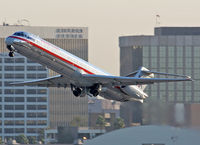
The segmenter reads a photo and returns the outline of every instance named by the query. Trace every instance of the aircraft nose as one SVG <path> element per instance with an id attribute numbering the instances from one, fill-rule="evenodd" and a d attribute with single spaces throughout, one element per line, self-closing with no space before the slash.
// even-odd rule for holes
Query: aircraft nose
<path id="1" fill-rule="evenodd" d="M 5 43 L 8 45 L 12 45 L 13 41 L 13 37 L 12 39 L 10 36 L 5 39 Z"/>
<path id="2" fill-rule="evenodd" d="M 7 49 L 10 51 L 14 51 L 16 49 L 12 46 L 13 42 L 13 38 L 11 38 L 10 36 L 5 39 L 6 46 L 7 44 Z"/>

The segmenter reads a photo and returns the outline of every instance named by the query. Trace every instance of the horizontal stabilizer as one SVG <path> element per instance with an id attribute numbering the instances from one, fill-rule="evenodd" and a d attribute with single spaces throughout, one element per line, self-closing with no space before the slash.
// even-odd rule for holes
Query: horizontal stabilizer
<path id="1" fill-rule="evenodd" d="M 83 77 L 90 81 L 94 83 L 108 85 L 117 85 L 121 86 L 132 85 L 149 84 L 157 83 L 168 82 L 186 81 L 191 81 L 193 80 L 189 77 L 185 78 L 146 78 L 130 77 L 114 76 L 95 75 L 85 74 L 84 73 Z"/>

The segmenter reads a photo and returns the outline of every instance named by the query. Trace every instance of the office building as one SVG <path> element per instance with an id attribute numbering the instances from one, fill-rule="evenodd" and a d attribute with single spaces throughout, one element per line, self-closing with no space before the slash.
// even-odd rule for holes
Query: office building
<path id="1" fill-rule="evenodd" d="M 41 129 L 50 128 L 56 128 L 59 126 L 68 126 L 73 119 L 77 116 L 81 117 L 83 123 L 86 127 L 88 123 L 88 97 L 79 98 L 75 98 L 72 94 L 70 88 L 56 88 L 34 87 L 17 87 L 9 86 L 9 83 L 13 81 L 18 81 L 31 80 L 56 75 L 56 73 L 51 70 L 47 69 L 39 64 L 32 61 L 16 53 L 15 58 L 9 58 L 7 49 L 4 41 L 6 37 L 12 34 L 17 31 L 26 31 L 38 35 L 42 38 L 82 58 L 86 60 L 88 59 L 88 32 L 87 28 L 83 27 L 45 27 L 8 25 L 4 26 L 0 26 L 0 30 L 1 34 L 0 39 L 0 64 L 1 62 L 0 71 L 0 113 L 1 117 L 0 122 L 0 135 L 3 139 L 7 138 L 14 138 L 20 134 L 24 134 L 27 136 L 37 136 Z"/>
<path id="2" fill-rule="evenodd" d="M 139 124 L 163 124 L 183 126 L 195 126 L 194 116 L 198 110 L 195 110 L 192 103 L 196 103 L 196 107 L 200 101 L 200 58 L 200 27 L 159 27 L 155 28 L 154 35 L 146 36 L 148 35 L 134 36 L 123 36 L 119 38 L 120 54 L 120 71 L 121 75 L 125 75 L 136 70 L 141 66 L 143 66 L 153 71 L 165 72 L 168 73 L 186 75 L 190 76 L 196 81 L 188 82 L 156 83 L 158 84 L 149 85 L 145 91 L 150 97 L 146 100 L 144 104 L 139 104 L 138 108 L 130 106 L 136 106 L 131 102 L 123 103 L 121 107 L 124 110 L 133 110 L 126 114 L 125 113 L 126 119 L 129 118 L 127 122 L 130 127 L 137 119 Z M 155 77 L 167 77 L 165 76 L 161 76 L 155 75 Z M 141 111 L 142 115 L 136 113 Z M 198 114 L 196 118 L 200 117 Z M 180 113 L 174 113 L 178 111 Z"/>
<path id="3" fill-rule="evenodd" d="M 150 100 L 158 100 L 162 102 L 166 102 L 199 103 L 200 101 L 200 82 L 197 80 L 200 80 L 200 38 L 199 27 L 160 27 L 155 29 L 155 35 L 151 36 L 123 36 L 119 38 L 120 52 L 120 65 L 121 75 L 127 74 L 135 70 L 140 66 L 144 66 L 151 70 L 156 71 L 178 74 L 187 75 L 198 81 L 188 82 L 166 83 L 155 84 L 148 86 L 147 91 Z"/>

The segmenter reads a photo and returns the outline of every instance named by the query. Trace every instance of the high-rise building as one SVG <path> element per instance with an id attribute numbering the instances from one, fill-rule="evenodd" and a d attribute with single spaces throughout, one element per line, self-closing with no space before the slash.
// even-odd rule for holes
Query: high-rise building
<path id="1" fill-rule="evenodd" d="M 83 125 L 88 126 L 88 97 L 76 98 L 74 97 L 69 88 L 56 88 L 34 87 L 17 87 L 9 86 L 9 83 L 13 81 L 18 81 L 31 80 L 56 75 L 56 73 L 51 70 L 47 69 L 39 64 L 28 59 L 27 58 L 16 53 L 15 58 L 9 58 L 7 49 L 4 41 L 6 37 L 17 31 L 26 31 L 38 35 L 42 38 L 86 60 L 88 60 L 88 29 L 85 27 L 53 27 L 19 26 L 8 26 L 0 26 L 0 30 L 1 34 L 0 39 L 0 100 L 0 136 L 3 138 L 14 138 L 20 134 L 24 134 L 27 136 L 37 136 L 40 130 L 48 127 L 52 128 L 56 128 L 59 126 L 68 126 L 73 119 L 79 116 Z"/>
<path id="2" fill-rule="evenodd" d="M 17 54 L 14 58 L 10 58 L 7 53 L 0 53 L 1 66 L 0 91 L 1 100 L 0 102 L 1 106 L 0 111 L 1 116 L 0 123 L 0 136 L 4 139 L 14 138 L 16 136 L 20 134 L 25 134 L 27 137 L 32 136 L 38 137 L 37 136 L 41 129 L 47 128 L 49 124 L 48 117 L 49 116 L 48 109 L 48 95 L 49 97 L 48 89 L 43 87 L 15 87 L 10 85 L 11 82 L 16 81 L 31 80 L 29 79 L 43 78 L 48 76 L 48 70 L 44 67 L 38 64 L 33 62 L 22 56 Z"/>
<path id="3" fill-rule="evenodd" d="M 143 66 L 151 70 L 156 71 L 170 73 L 175 74 L 179 74 L 191 76 L 195 81 L 189 82 L 158 83 L 152 85 L 148 85 L 147 89 L 145 90 L 149 96 L 149 97 L 144 104 L 140 104 L 138 108 L 134 108 L 134 102 L 123 103 L 123 107 L 121 108 L 131 110 L 129 106 L 133 106 L 131 112 L 124 115 L 129 119 L 129 124 L 134 123 L 134 118 L 140 118 L 140 123 L 154 124 L 157 123 L 173 125 L 181 124 L 184 125 L 193 125 L 187 121 L 192 119 L 188 116 L 192 116 L 188 106 L 193 103 L 200 103 L 200 61 L 200 27 L 156 27 L 153 35 L 147 36 L 146 35 L 136 36 L 123 36 L 119 38 L 120 54 L 120 71 L 121 75 L 125 75 L 136 70 L 141 66 Z M 180 110 L 181 113 L 169 113 L 174 111 L 172 110 Z M 143 112 L 143 115 L 137 115 L 134 111 L 139 112 Z M 158 75 L 154 77 L 167 77 L 165 76 L 158 76 Z M 192 111 L 195 112 L 194 108 Z M 178 121 L 182 120 L 181 123 Z M 199 118 L 200 116 L 196 117 Z"/>
<path id="4" fill-rule="evenodd" d="M 191 77 L 196 80 L 200 80 L 200 33 L 198 33 L 200 29 L 199 27 L 162 27 L 158 28 L 155 28 L 155 36 L 124 36 L 119 38 L 120 44 L 120 59 L 121 65 L 120 69 L 121 71 L 121 75 L 124 75 L 138 69 L 139 66 L 144 66 L 151 70 L 170 73 L 177 74 L 187 75 Z M 150 95 L 149 99 L 157 100 L 165 102 L 196 102 L 200 102 L 200 81 L 194 81 L 192 82 L 163 83 L 158 84 L 149 85 L 146 92 Z"/>

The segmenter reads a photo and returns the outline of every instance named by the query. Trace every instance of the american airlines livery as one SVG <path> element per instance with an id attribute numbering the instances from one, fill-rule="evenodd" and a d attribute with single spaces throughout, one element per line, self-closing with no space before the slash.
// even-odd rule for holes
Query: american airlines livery
<path id="1" fill-rule="evenodd" d="M 12 85 L 19 86 L 27 85 L 30 86 L 56 87 L 70 87 L 75 97 L 79 97 L 77 96 L 83 97 L 87 95 L 96 97 L 94 96 L 100 95 L 107 99 L 121 101 L 121 102 L 130 101 L 138 101 L 143 102 L 143 100 L 149 96 L 144 92 L 147 84 L 159 83 L 164 82 L 189 81 L 193 80 L 188 76 L 156 72 L 148 70 L 144 67 L 138 68 L 140 69 L 125 76 L 115 76 L 111 75 L 70 53 L 44 40 L 39 37 L 29 33 L 20 31 L 6 38 L 5 42 L 9 51 L 9 56 L 13 58 L 15 52 L 19 53 L 47 67 L 60 74 L 60 75 L 55 76 L 47 78 L 30 81 L 18 82 L 11 83 Z M 169 76 L 173 76 L 173 78 L 154 78 L 154 74 Z"/>

